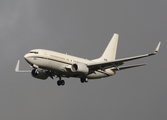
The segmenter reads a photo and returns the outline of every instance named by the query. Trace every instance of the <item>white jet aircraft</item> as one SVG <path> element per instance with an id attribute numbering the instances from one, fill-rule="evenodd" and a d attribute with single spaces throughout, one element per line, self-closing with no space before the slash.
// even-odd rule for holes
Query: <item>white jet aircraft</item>
<path id="1" fill-rule="evenodd" d="M 19 70 L 20 62 L 20 60 L 17 62 L 15 70 L 17 72 L 31 72 L 31 75 L 36 78 L 43 80 L 45 80 L 49 77 L 53 79 L 54 76 L 60 77 L 57 83 L 58 86 L 63 85 L 61 86 L 65 85 L 65 81 L 60 78 L 65 77 L 69 78 L 71 77 L 80 78 L 81 83 L 88 82 L 88 80 L 95 79 L 103 78 L 115 75 L 116 71 L 147 65 L 145 64 L 138 64 L 134 65 L 122 66 L 125 62 L 155 55 L 156 55 L 159 50 L 161 42 L 159 42 L 154 52 L 147 54 L 140 55 L 126 58 L 119 59 L 115 59 L 116 57 L 117 46 L 119 35 L 115 33 L 112 38 L 104 52 L 100 58 L 92 60 L 85 59 L 61 53 L 43 49 L 35 49 L 30 51 L 29 53 L 25 54 L 24 58 L 30 65 L 33 68 L 32 71 L 27 71 Z"/>

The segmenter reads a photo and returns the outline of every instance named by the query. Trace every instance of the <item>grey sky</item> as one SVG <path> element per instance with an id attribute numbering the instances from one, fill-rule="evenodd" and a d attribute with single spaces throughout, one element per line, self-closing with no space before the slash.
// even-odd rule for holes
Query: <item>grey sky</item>
<path id="1" fill-rule="evenodd" d="M 167 56 L 166 52 L 167 36 L 167 0 L 161 0 L 113 0 L 46 0 L 6 0 L 4 1 L 0 0 L 0 41 L 1 39 L 0 50 L 1 57 L 0 66 L 0 120 L 51 120 L 55 119 L 60 120 L 98 120 L 102 119 L 107 120 L 155 120 L 159 119 L 163 120 L 167 120 L 167 93 L 166 66 Z M 90 59 L 96 58 L 100 56 L 108 43 L 114 32 L 121 34 L 118 46 L 117 58 L 125 57 L 152 52 L 160 40 L 162 43 L 159 54 L 156 56 L 127 63 L 127 64 L 140 63 L 149 63 L 148 66 L 117 72 L 116 76 L 94 81 L 90 81 L 86 84 L 81 84 L 79 79 L 65 79 L 66 83 L 65 87 L 58 87 L 56 83 L 57 79 L 53 80 L 49 79 L 45 81 L 41 81 L 31 77 L 28 73 L 17 74 L 14 70 L 17 60 L 21 59 L 21 69 L 30 69 L 28 65 L 23 58 L 24 54 L 30 50 L 36 48 L 43 48 L 70 54 Z"/>

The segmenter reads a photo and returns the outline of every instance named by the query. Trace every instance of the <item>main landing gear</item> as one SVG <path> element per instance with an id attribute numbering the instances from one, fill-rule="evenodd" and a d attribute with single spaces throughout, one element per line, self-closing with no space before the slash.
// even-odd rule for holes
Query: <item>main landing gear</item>
<path id="1" fill-rule="evenodd" d="M 61 76 L 59 76 L 59 80 L 57 81 L 57 85 L 60 86 L 62 85 L 63 87 L 65 85 L 65 81 L 63 80 L 61 80 Z"/>
<path id="2" fill-rule="evenodd" d="M 83 77 L 81 78 L 80 79 L 81 83 L 87 83 L 88 81 L 88 79 L 84 77 Z"/>

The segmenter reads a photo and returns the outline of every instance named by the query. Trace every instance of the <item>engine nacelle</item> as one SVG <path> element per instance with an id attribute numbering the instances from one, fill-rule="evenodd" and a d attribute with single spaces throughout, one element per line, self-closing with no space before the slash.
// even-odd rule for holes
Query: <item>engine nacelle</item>
<path id="1" fill-rule="evenodd" d="M 76 63 L 71 66 L 71 71 L 73 72 L 77 72 L 85 74 L 84 75 L 88 74 L 89 70 L 89 68 L 84 64 L 80 63 Z"/>
<path id="2" fill-rule="evenodd" d="M 43 79 L 41 80 L 46 80 L 48 77 L 48 73 L 47 75 L 46 71 L 37 69 L 33 69 L 31 73 L 31 74 L 34 78 Z"/>

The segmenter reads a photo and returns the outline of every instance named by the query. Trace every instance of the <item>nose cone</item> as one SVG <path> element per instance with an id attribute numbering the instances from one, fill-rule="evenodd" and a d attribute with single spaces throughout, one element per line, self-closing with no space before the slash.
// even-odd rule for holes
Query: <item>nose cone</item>
<path id="1" fill-rule="evenodd" d="M 30 65 L 31 61 L 31 57 L 29 53 L 28 53 L 24 55 L 24 58 Z"/>
<path id="2" fill-rule="evenodd" d="M 28 56 L 28 54 L 25 54 L 24 57 L 25 60 L 27 60 Z"/>
<path id="3" fill-rule="evenodd" d="M 34 62 L 32 55 L 29 53 L 28 53 L 24 55 L 24 59 L 31 65 L 35 63 Z"/>

